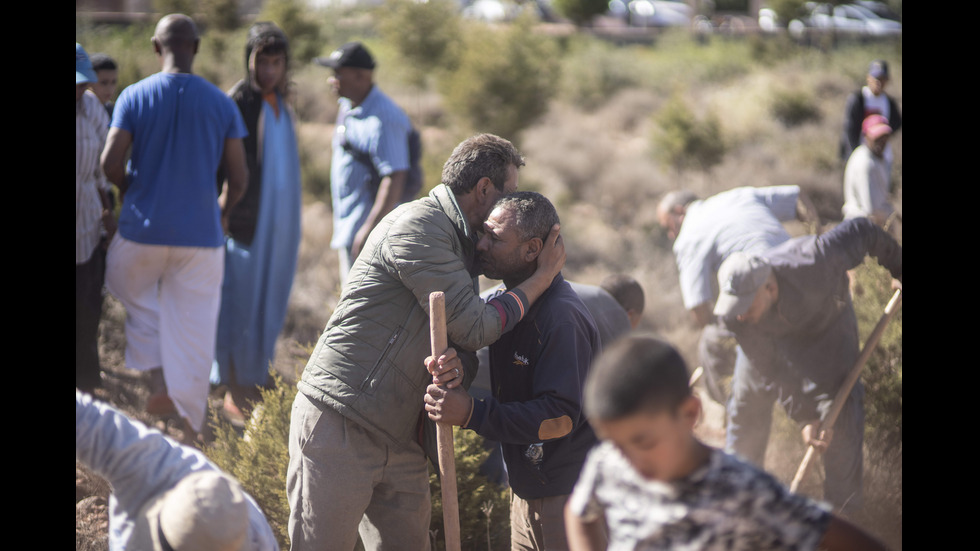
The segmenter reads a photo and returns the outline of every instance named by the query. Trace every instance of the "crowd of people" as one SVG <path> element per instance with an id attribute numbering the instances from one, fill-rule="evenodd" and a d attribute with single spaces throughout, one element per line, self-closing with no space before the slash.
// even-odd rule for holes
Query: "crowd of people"
<path id="1" fill-rule="evenodd" d="M 376 62 L 364 43 L 350 42 L 314 62 L 333 71 L 328 81 L 339 103 L 331 153 L 332 243 L 340 259 L 341 295 L 300 377 L 290 419 L 286 480 L 290 549 L 429 549 L 429 461 L 436 462 L 436 422 L 475 432 L 493 452 L 480 470 L 493 482 L 510 488 L 511 548 L 533 550 L 668 549 L 884 549 L 853 521 L 862 509 L 864 390 L 859 382 L 850 390 L 833 430 L 822 424 L 860 351 L 848 272 L 872 256 L 902 285 L 902 247 L 886 229 L 897 214 L 889 202 L 894 154 L 887 142 L 901 124 L 899 106 L 884 90 L 890 75 L 886 60 L 871 62 L 865 86 L 848 97 L 841 141 L 843 221 L 827 227 L 800 186 L 740 187 L 703 199 L 684 189 L 665 194 L 657 207 L 658 220 L 671 241 L 684 305 L 701 334 L 698 350 L 708 396 L 727 407 L 725 449 L 705 445 L 693 432 L 702 408 L 685 362 L 671 342 L 639 332 L 646 300 L 642 286 L 628 274 L 611 274 L 596 286 L 564 279 L 566 246 L 557 209 L 544 194 L 520 190 L 520 170 L 527 160 L 511 141 L 492 134 L 477 134 L 459 142 L 443 166 L 440 183 L 419 199 L 409 191 L 411 120 L 374 82 Z M 76 458 L 111 483 L 109 540 L 111 549 L 279 549 L 262 511 L 238 482 L 201 454 L 209 394 L 222 392 L 222 415 L 242 425 L 267 386 L 295 275 L 300 238 L 301 182 L 296 117 L 290 105 L 291 46 L 283 30 L 269 21 L 250 26 L 244 49 L 245 75 L 226 93 L 192 71 L 200 43 L 196 22 L 184 14 L 161 17 L 151 40 L 161 70 L 115 93 L 120 68 L 106 53 L 91 56 L 76 42 Z M 149 392 L 146 414 L 178 419 L 184 431 L 178 441 L 129 418 L 93 395 L 101 385 L 97 336 L 105 289 L 125 307 L 125 367 L 143 372 Z M 803 442 L 822 451 L 825 474 L 822 501 L 791 492 L 763 468 L 774 401 L 799 425 Z M 429 294 L 445 293 L 447 350 L 431 352 Z M 792 239 L 784 222 L 802 220 L 809 233 Z M 481 294 L 479 276 L 502 282 Z"/>

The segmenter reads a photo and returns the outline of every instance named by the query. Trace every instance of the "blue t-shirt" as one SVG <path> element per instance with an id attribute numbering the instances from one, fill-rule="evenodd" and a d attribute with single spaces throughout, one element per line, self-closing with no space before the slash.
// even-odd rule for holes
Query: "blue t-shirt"
<path id="1" fill-rule="evenodd" d="M 238 108 L 221 90 L 201 77 L 193 74 L 160 72 L 150 76 L 124 89 L 120 95 L 114 110 L 112 126 L 128 131 L 133 137 L 131 158 L 127 167 L 128 188 L 125 194 L 118 227 L 121 235 L 129 240 L 145 244 L 179 246 L 218 247 L 224 244 L 217 199 L 216 175 L 227 138 L 244 138 L 248 133 Z"/>

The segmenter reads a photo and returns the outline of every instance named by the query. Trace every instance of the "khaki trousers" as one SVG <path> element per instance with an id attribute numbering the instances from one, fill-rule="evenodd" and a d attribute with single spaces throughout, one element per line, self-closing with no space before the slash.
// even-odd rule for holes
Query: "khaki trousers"
<path id="1" fill-rule="evenodd" d="M 288 527 L 292 551 L 353 550 L 359 534 L 367 551 L 384 550 L 426 551 L 430 548 L 428 531 L 431 507 L 427 462 L 421 448 L 415 444 L 405 449 L 396 446 L 383 436 L 373 433 L 345 417 L 330 407 L 313 401 L 300 391 L 294 400 L 289 437 L 289 461 L 287 469 L 287 493 L 290 509 Z"/>

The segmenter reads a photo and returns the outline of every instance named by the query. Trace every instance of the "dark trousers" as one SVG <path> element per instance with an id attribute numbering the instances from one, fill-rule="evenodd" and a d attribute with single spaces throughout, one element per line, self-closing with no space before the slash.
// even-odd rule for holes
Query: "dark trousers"
<path id="1" fill-rule="evenodd" d="M 731 397 L 728 404 L 728 422 L 726 438 L 726 450 L 735 453 L 763 468 L 772 420 L 773 405 L 791 395 L 795 389 L 781 389 L 777 383 L 769 381 L 753 368 L 744 353 L 738 348 Z M 864 431 L 863 386 L 859 381 L 852 389 L 834 425 L 832 442 L 822 456 L 825 474 L 823 499 L 845 513 L 855 513 L 863 507 L 863 443 Z M 799 424 L 808 420 L 796 419 Z"/>
<path id="2" fill-rule="evenodd" d="M 98 328 L 102 311 L 106 253 L 100 244 L 95 250 L 89 260 L 82 264 L 76 264 L 76 388 L 89 392 L 101 385 L 98 346 Z"/>

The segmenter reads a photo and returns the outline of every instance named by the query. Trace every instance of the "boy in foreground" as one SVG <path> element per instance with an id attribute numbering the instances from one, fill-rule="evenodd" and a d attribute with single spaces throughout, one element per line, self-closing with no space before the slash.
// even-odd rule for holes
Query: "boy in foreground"
<path id="1" fill-rule="evenodd" d="M 665 342 L 649 336 L 629 336 L 616 343 L 600 356 L 589 374 L 584 391 L 584 409 L 601 442 L 590 453 L 566 508 L 566 527 L 570 550 L 682 549 L 771 550 L 780 549 L 877 550 L 886 548 L 859 528 L 831 513 L 828 506 L 791 492 L 767 472 L 702 442 L 692 432 L 699 417 L 701 404 L 688 385 L 687 367 L 677 351 Z"/>

